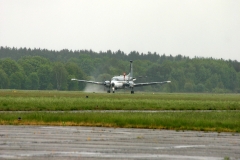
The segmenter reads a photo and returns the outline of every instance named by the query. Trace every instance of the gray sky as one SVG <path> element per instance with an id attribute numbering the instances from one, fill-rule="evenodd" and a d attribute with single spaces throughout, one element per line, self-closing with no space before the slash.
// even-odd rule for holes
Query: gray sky
<path id="1" fill-rule="evenodd" d="M 171 55 L 175 56 L 179 54 L 193 58 L 194 56 L 220 58 L 240 61 L 240 0 L 0 0 L 0 46 L 17 47 L 37 48 L 57 50 L 66 49 L 72 50 L 91 49 L 96 52 L 109 50 L 116 51 L 120 49 L 126 53 L 134 50 L 141 53 L 154 52 L 161 54 Z"/>

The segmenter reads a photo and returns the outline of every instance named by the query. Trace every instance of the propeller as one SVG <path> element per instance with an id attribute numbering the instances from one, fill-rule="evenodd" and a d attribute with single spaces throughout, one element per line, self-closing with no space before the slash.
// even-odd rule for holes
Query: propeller
<path id="1" fill-rule="evenodd" d="M 110 93 L 111 81 L 106 80 L 105 82 L 104 80 L 104 87 L 105 85 L 104 89 L 105 87 L 108 88 L 108 93 Z"/>
<path id="2" fill-rule="evenodd" d="M 109 82 L 108 80 L 104 82 L 104 86 L 109 87 L 111 83 L 110 84 L 110 80 Z"/>

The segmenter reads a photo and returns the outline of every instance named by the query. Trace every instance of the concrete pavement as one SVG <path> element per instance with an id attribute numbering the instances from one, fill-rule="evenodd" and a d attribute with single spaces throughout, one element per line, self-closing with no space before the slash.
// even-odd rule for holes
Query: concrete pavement
<path id="1" fill-rule="evenodd" d="M 208 159 L 212 160 L 233 159 L 240 159 L 240 133 L 227 133 L 207 132 L 185 131 L 164 130 L 144 129 L 109 128 L 101 127 L 62 126 L 16 126 L 2 125 L 0 128 L 0 159 L 50 159 L 54 160 L 69 159 L 162 159 L 166 160 L 175 159 L 191 159 L 195 160 Z"/>

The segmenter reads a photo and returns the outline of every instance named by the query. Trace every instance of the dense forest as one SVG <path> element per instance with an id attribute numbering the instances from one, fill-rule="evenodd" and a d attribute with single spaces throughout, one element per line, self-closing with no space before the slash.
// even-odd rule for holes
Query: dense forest
<path id="1" fill-rule="evenodd" d="M 59 51 L 40 49 L 14 48 L 4 47 L 0 47 L 0 89 L 7 89 L 41 90 L 83 90 L 86 84 L 69 80 L 72 78 L 84 79 L 100 81 L 110 80 L 112 76 L 130 72 L 129 71 L 129 60 L 133 60 L 134 76 L 138 79 L 134 82 L 159 81 L 169 80 L 173 82 L 165 85 L 149 86 L 138 88 L 135 90 L 158 92 L 198 92 L 231 93 L 240 93 L 240 62 L 236 61 L 219 59 L 196 57 L 191 59 L 182 55 L 172 56 L 160 55 L 156 53 L 150 53 L 145 54 L 134 51 L 127 54 L 119 50 L 115 52 L 109 50 L 105 52 L 100 51 L 99 53 L 89 50 L 82 50 L 74 51 L 66 49 Z"/>

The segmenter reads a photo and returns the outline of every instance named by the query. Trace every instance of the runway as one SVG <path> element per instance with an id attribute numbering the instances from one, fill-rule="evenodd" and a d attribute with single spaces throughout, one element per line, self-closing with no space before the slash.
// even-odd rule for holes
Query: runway
<path id="1" fill-rule="evenodd" d="M 159 159 L 168 160 L 176 159 L 207 160 L 240 159 L 240 133 L 227 133 L 207 132 L 185 131 L 164 130 L 144 129 L 109 128 L 101 127 L 61 126 L 16 126 L 2 125 L 0 128 L 0 159 L 49 159 L 53 160 L 70 159 L 148 159 Z"/>

